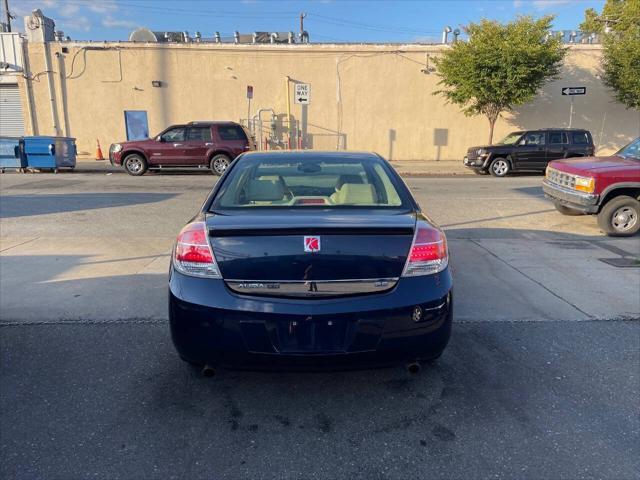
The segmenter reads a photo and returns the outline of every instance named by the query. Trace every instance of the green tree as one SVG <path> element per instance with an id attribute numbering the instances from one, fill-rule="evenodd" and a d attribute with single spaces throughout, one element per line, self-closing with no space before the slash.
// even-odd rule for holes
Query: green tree
<path id="1" fill-rule="evenodd" d="M 584 32 L 593 32 L 601 34 L 604 47 L 602 64 L 603 74 L 603 83 L 613 90 L 616 99 L 629 108 L 640 108 L 640 0 L 607 0 L 600 15 L 592 8 L 585 10 L 585 19 L 579 28 Z"/>
<path id="2" fill-rule="evenodd" d="M 537 19 L 525 16 L 505 24 L 488 20 L 470 24 L 465 30 L 469 40 L 456 42 L 436 60 L 441 89 L 433 93 L 445 97 L 449 102 L 459 105 L 467 116 L 482 114 L 486 116 L 490 125 L 489 143 L 492 143 L 495 123 L 502 112 L 531 101 L 545 82 L 558 76 L 566 51 L 560 39 L 549 36 L 553 17 L 547 16 Z"/>

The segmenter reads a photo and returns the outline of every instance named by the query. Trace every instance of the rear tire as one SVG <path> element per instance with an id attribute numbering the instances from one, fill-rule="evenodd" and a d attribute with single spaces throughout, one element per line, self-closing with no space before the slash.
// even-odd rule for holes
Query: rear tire
<path id="1" fill-rule="evenodd" d="M 228 156 L 222 154 L 218 154 L 213 156 L 210 162 L 210 168 L 213 174 L 217 175 L 221 175 L 225 172 L 229 165 L 231 161 Z"/>
<path id="2" fill-rule="evenodd" d="M 578 210 L 567 207 L 557 202 L 554 202 L 554 205 L 557 211 L 563 215 L 570 216 L 579 216 L 584 214 L 584 213 Z"/>
<path id="3" fill-rule="evenodd" d="M 130 154 L 125 157 L 123 163 L 124 168 L 127 173 L 133 176 L 140 176 L 144 174 L 148 169 L 148 165 L 145 159 L 141 155 L 135 154 Z"/>
<path id="4" fill-rule="evenodd" d="M 510 163 L 507 159 L 500 157 L 493 159 L 490 166 L 489 171 L 492 176 L 501 178 L 506 176 L 510 173 L 511 169 Z"/>
<path id="5" fill-rule="evenodd" d="M 621 195 L 610 200 L 604 206 L 598 214 L 598 225 L 605 234 L 609 236 L 631 236 L 637 233 L 640 229 L 640 202 L 634 198 L 629 196 Z"/>

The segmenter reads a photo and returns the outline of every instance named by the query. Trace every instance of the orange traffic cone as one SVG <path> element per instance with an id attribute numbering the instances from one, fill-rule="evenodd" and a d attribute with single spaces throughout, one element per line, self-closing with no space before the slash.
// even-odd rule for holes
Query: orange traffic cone
<path id="1" fill-rule="evenodd" d="M 96 161 L 98 161 L 105 160 L 100 145 L 98 138 L 97 140 Z"/>

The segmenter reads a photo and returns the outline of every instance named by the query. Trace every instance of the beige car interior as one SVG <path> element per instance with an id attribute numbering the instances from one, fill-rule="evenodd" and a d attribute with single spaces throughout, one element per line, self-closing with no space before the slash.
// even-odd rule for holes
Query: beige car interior
<path id="1" fill-rule="evenodd" d="M 341 175 L 336 183 L 335 192 L 329 196 L 294 197 L 281 176 L 262 176 L 258 178 L 249 180 L 245 189 L 245 202 L 252 205 L 275 205 L 300 204 L 302 199 L 321 199 L 328 205 L 377 205 L 376 194 L 373 185 L 366 183 L 360 175 Z"/>

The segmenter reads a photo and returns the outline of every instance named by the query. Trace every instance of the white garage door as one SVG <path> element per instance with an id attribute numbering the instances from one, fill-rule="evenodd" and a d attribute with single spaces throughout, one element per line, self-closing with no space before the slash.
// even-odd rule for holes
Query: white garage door
<path id="1" fill-rule="evenodd" d="M 0 84 L 0 136 L 20 136 L 24 135 L 24 122 L 20 97 L 18 86 L 14 84 Z"/>

